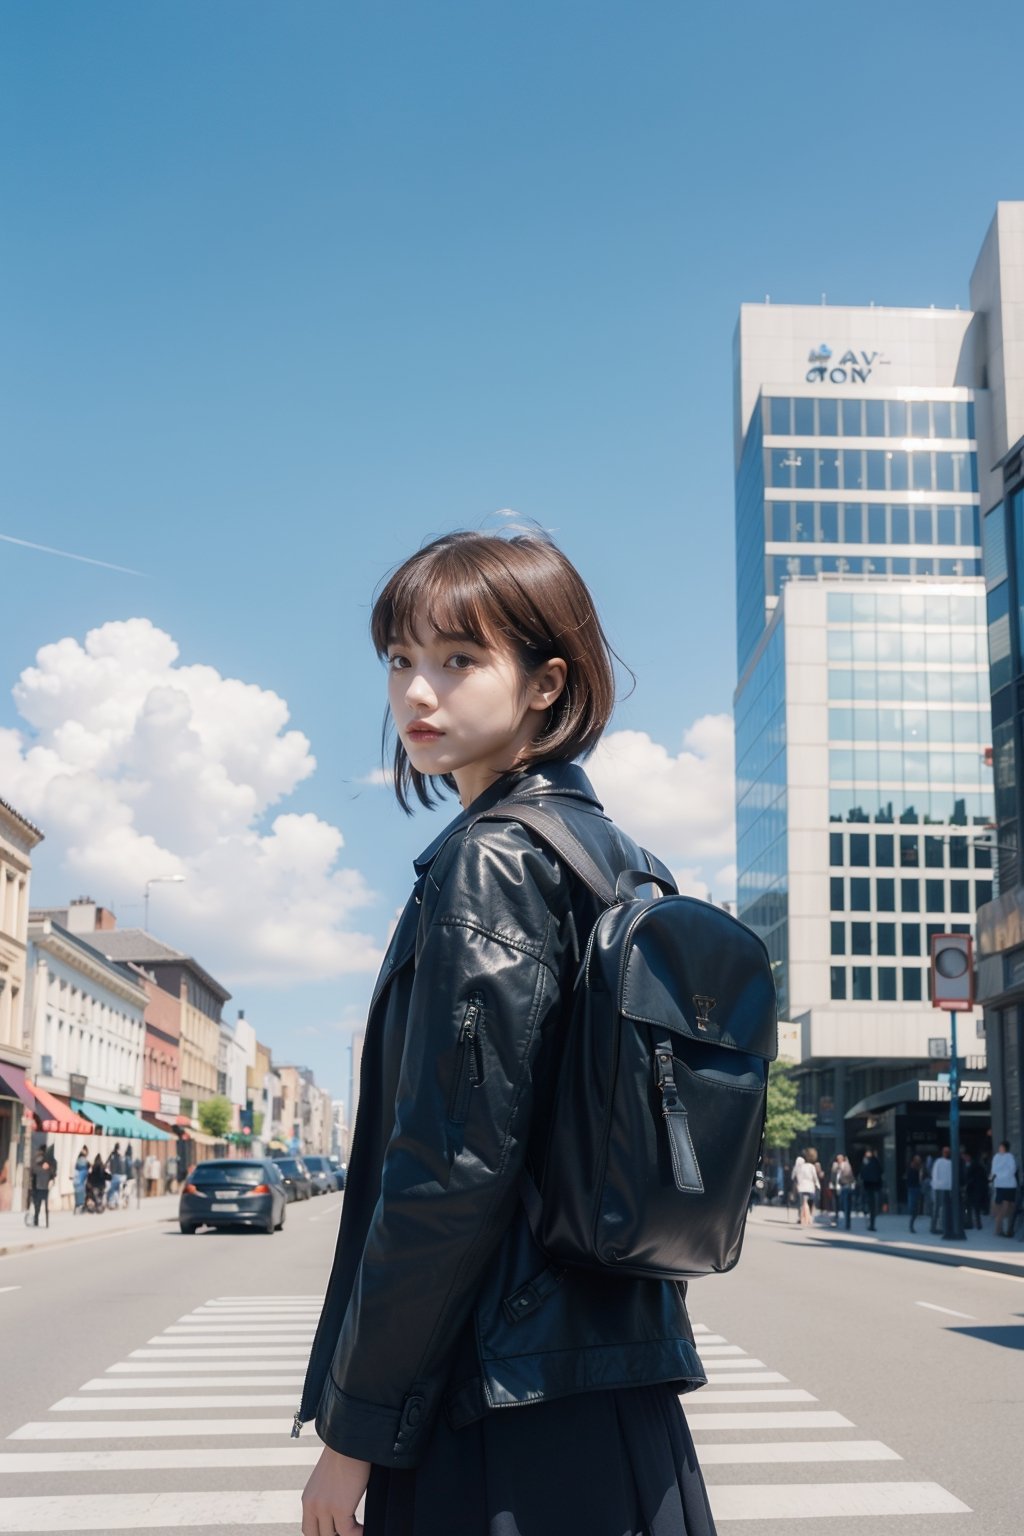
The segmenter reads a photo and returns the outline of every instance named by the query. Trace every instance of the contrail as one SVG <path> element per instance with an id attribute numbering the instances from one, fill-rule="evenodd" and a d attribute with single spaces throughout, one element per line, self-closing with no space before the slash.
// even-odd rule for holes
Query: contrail
<path id="1" fill-rule="evenodd" d="M 121 573 L 142 576 L 147 574 L 132 569 L 78 554 L 35 543 L 4 534 L 0 534 L 0 540 L 41 552 L 48 553 L 80 562 L 87 563 Z"/>

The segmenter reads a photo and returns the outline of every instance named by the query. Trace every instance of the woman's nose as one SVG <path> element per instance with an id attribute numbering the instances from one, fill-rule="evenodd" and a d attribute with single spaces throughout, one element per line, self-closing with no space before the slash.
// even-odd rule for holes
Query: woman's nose
<path id="1" fill-rule="evenodd" d="M 429 682 L 422 672 L 416 671 L 409 679 L 406 689 L 406 698 L 409 705 L 433 707 L 437 702 L 436 695 Z"/>

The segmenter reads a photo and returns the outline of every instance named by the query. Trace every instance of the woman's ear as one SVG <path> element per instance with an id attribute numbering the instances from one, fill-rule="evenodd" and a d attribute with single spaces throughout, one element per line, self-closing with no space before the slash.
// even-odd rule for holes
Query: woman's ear
<path id="1" fill-rule="evenodd" d="M 536 710 L 547 710 L 555 703 L 565 688 L 567 677 L 567 664 L 564 659 L 556 657 L 544 662 L 536 669 L 531 678 L 529 708 Z"/>

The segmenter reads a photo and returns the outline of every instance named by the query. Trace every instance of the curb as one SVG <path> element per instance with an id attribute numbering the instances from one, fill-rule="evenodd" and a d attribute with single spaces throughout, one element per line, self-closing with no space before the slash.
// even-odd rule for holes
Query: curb
<path id="1" fill-rule="evenodd" d="M 947 1252 L 919 1248 L 913 1245 L 871 1243 L 855 1238 L 836 1241 L 827 1237 L 814 1237 L 810 1239 L 821 1246 L 837 1248 L 853 1248 L 860 1252 L 870 1252 L 901 1257 L 951 1267 L 980 1269 L 1024 1280 L 1024 1264 L 1004 1261 L 985 1254 L 976 1254 L 967 1249 L 950 1248 Z"/>
<path id="2" fill-rule="evenodd" d="M 156 1216 L 149 1221 L 110 1227 L 101 1232 L 92 1230 L 68 1234 L 43 1241 L 31 1240 L 24 1242 L 9 1243 L 0 1247 L 0 1257 L 13 1257 L 31 1251 L 38 1251 L 101 1237 L 114 1237 L 141 1230 L 148 1230 L 164 1222 L 177 1222 L 179 1216 L 175 1214 L 170 1216 Z"/>

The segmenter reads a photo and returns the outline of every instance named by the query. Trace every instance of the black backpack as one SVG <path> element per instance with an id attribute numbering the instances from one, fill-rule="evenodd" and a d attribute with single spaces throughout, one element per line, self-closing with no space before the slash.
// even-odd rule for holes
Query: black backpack
<path id="1" fill-rule="evenodd" d="M 739 1258 L 752 1183 L 762 1148 L 769 1062 L 777 1055 L 777 995 L 764 942 L 742 922 L 707 902 L 678 894 L 665 869 L 623 872 L 614 887 L 564 822 L 525 800 L 509 799 L 478 818 L 518 820 L 533 830 L 606 906 L 593 927 L 578 974 L 551 1119 L 541 1187 L 524 1173 L 519 1187 L 535 1239 L 554 1262 L 639 1277 L 681 1280 L 731 1269 Z M 668 894 L 637 898 L 637 887 L 655 884 Z"/>

